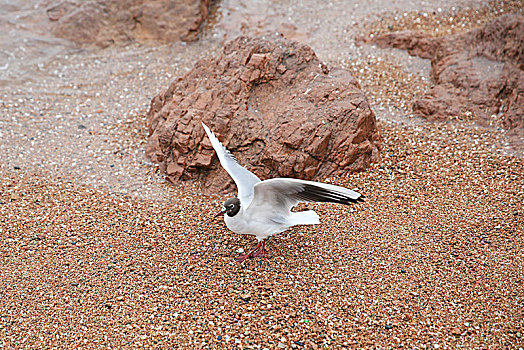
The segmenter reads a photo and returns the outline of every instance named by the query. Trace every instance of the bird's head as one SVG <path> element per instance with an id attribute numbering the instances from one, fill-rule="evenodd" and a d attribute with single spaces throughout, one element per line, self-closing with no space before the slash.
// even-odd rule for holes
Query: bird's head
<path id="1" fill-rule="evenodd" d="M 235 216 L 239 211 L 240 209 L 240 201 L 239 199 L 235 197 L 236 198 L 231 198 L 225 201 L 224 203 L 221 211 L 215 215 L 215 217 L 220 216 L 226 214 L 231 217 Z"/>

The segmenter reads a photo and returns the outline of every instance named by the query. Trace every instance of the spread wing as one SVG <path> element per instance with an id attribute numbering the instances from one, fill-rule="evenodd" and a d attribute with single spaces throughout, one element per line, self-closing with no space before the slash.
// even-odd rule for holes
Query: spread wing
<path id="1" fill-rule="evenodd" d="M 338 186 L 317 182 L 287 178 L 276 178 L 263 181 L 254 186 L 254 197 L 250 206 L 251 208 L 262 207 L 271 207 L 275 210 L 283 211 L 288 210 L 300 202 L 330 202 L 344 204 L 356 203 L 362 201 L 364 197 L 360 193 Z"/>
<path id="2" fill-rule="evenodd" d="M 253 198 L 254 194 L 254 186 L 261 181 L 256 175 L 240 165 L 233 155 L 226 149 L 209 128 L 203 123 L 202 124 L 207 134 L 223 168 L 227 171 L 236 184 L 238 189 L 238 197 L 247 209 Z"/>

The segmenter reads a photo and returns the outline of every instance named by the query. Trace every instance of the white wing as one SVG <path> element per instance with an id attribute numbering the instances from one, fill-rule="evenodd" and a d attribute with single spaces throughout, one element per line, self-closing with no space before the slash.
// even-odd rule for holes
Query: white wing
<path id="1" fill-rule="evenodd" d="M 254 186 L 261 181 L 257 176 L 245 168 L 241 166 L 231 153 L 227 150 L 208 127 L 203 122 L 202 124 L 207 134 L 223 168 L 227 171 L 236 184 L 238 189 L 238 197 L 243 205 L 247 208 L 253 199 L 254 191 Z"/>
<path id="2" fill-rule="evenodd" d="M 300 202 L 331 202 L 344 204 L 348 204 L 363 201 L 363 197 L 360 193 L 338 186 L 316 182 L 289 178 L 275 178 L 260 182 L 254 186 L 254 197 L 249 209 L 265 206 L 273 207 L 276 210 L 282 211 L 289 210 L 294 206 Z"/>

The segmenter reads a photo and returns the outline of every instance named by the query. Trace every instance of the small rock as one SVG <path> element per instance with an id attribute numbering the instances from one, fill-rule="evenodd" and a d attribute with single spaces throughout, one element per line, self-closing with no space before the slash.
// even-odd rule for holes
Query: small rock
<path id="1" fill-rule="evenodd" d="M 251 294 L 247 293 L 245 294 L 240 295 L 240 298 L 245 301 L 247 301 L 251 299 Z"/>
<path id="2" fill-rule="evenodd" d="M 393 328 L 392 325 L 386 325 L 385 328 L 389 330 Z"/>
<path id="3" fill-rule="evenodd" d="M 277 346 L 278 348 L 285 349 L 286 347 L 286 345 L 281 342 L 279 342 Z"/>
<path id="4" fill-rule="evenodd" d="M 462 333 L 460 329 L 460 328 L 456 327 L 452 329 L 451 333 L 456 336 L 462 335 L 460 334 Z"/>

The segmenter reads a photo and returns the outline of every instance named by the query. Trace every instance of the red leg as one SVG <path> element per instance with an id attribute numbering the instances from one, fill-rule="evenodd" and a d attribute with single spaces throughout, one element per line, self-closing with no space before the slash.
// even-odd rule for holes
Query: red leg
<path id="1" fill-rule="evenodd" d="M 242 262 L 249 258 L 251 256 L 248 254 L 241 254 L 235 259 L 239 262 Z"/>
<path id="2" fill-rule="evenodd" d="M 264 241 L 260 241 L 257 245 L 253 250 L 246 254 L 240 254 L 236 259 L 237 261 L 242 262 L 249 258 L 255 257 L 258 256 L 263 256 L 264 254 L 264 248 L 265 244 Z M 262 245 L 261 252 L 261 254 L 259 250 L 259 249 Z"/>
<path id="3" fill-rule="evenodd" d="M 254 257 L 260 257 L 264 256 L 265 250 L 264 252 L 265 246 L 265 240 L 260 242 L 262 243 L 262 245 L 260 249 L 256 250 L 252 255 Z"/>

